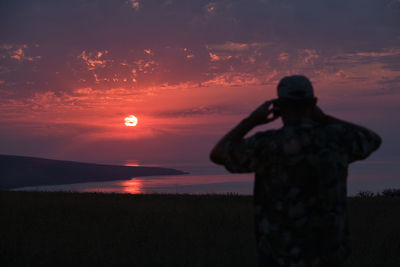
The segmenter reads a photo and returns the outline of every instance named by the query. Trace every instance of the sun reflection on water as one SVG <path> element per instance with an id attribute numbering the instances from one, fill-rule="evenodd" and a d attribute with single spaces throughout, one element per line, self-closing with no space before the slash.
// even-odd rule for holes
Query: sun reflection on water
<path id="1" fill-rule="evenodd" d="M 136 166 L 141 166 L 141 165 L 138 160 L 127 160 L 126 162 L 125 160 L 124 166 L 133 166 L 138 167 Z"/>
<path id="2" fill-rule="evenodd" d="M 142 181 L 138 180 L 131 179 L 131 180 L 124 181 L 120 184 L 123 186 L 123 191 L 127 193 L 134 194 L 139 194 L 144 193 L 142 189 L 143 187 Z"/>

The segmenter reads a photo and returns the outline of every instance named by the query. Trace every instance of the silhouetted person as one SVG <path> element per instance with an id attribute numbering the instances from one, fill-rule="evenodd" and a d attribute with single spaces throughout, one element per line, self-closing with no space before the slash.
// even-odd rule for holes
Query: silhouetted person
<path id="1" fill-rule="evenodd" d="M 312 84 L 305 76 L 290 76 L 282 79 L 278 85 L 278 98 L 267 102 L 260 106 L 219 141 L 212 151 L 210 157 L 213 162 L 223 165 L 231 172 L 238 173 L 255 172 L 254 200 L 255 208 L 255 227 L 258 249 L 258 266 L 291 266 L 304 267 L 308 266 L 335 267 L 342 266 L 349 253 L 347 208 L 346 201 L 346 183 L 349 164 L 357 160 L 365 159 L 381 145 L 381 138 L 375 133 L 363 127 L 337 119 L 325 114 L 316 105 L 317 100 L 314 96 Z M 278 118 L 280 115 L 284 125 L 281 129 L 259 132 L 248 138 L 243 137 L 256 126 L 268 123 Z"/>

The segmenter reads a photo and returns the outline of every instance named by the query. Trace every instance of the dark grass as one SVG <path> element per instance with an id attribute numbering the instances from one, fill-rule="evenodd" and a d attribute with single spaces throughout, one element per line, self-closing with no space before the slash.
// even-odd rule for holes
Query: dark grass
<path id="1" fill-rule="evenodd" d="M 43 192 L 18 192 L 0 191 L 0 266 L 255 266 L 255 241 L 253 233 L 252 197 L 232 195 L 140 195 L 118 194 Z M 400 198 L 376 198 L 366 199 L 354 198 L 349 200 L 349 212 L 352 237 L 352 254 L 346 266 L 400 266 Z"/>

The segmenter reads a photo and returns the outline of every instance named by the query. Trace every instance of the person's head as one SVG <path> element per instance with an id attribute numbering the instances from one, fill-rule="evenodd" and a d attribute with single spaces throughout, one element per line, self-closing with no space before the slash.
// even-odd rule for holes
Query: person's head
<path id="1" fill-rule="evenodd" d="M 284 123 L 288 123 L 295 122 L 307 117 L 311 117 L 312 112 L 317 101 L 317 98 L 314 97 L 314 92 L 313 87 L 309 79 L 301 75 L 285 76 L 279 83 L 277 87 L 277 92 L 278 96 L 277 103 L 280 109 L 282 119 Z"/>

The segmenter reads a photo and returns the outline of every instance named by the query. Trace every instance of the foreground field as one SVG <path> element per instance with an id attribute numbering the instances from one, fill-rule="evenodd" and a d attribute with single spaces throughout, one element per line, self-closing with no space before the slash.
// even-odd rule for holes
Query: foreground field
<path id="1" fill-rule="evenodd" d="M 222 195 L 133 195 L 123 194 L 14 192 L 0 191 L 0 256 L 1 266 L 255 266 L 255 242 L 253 234 L 252 198 L 248 196 Z M 390 198 L 373 198 L 369 199 L 349 199 L 350 224 L 352 236 L 352 255 L 346 266 L 399 266 L 400 258 L 400 199 Z"/>

